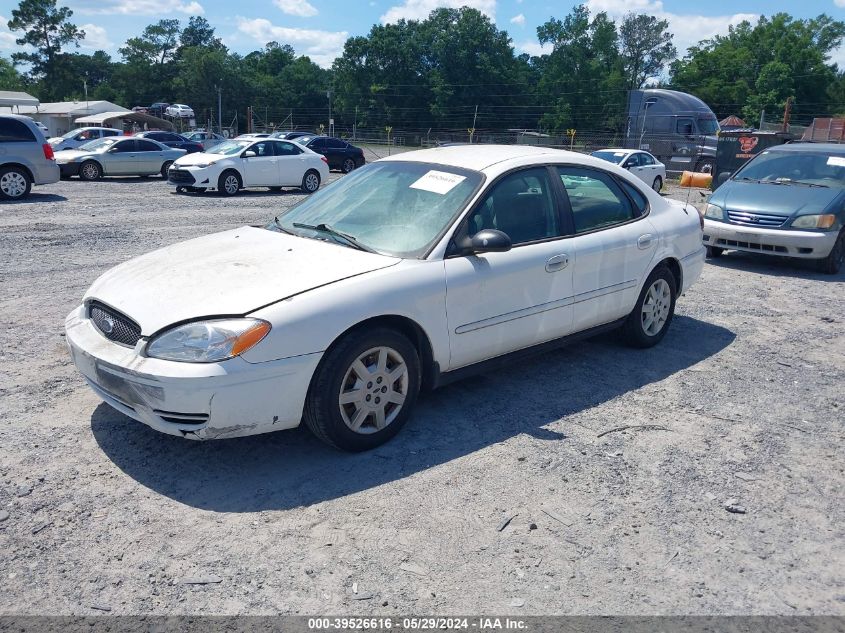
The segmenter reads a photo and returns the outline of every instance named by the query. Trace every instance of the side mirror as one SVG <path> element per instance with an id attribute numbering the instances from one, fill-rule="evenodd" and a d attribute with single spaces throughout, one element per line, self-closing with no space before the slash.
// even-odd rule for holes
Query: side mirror
<path id="1" fill-rule="evenodd" d="M 478 254 L 489 252 L 506 252 L 512 249 L 512 243 L 510 237 L 502 231 L 491 229 L 484 229 L 475 234 L 469 241 L 469 248 L 473 253 Z"/>
<path id="2" fill-rule="evenodd" d="M 730 179 L 731 173 L 732 172 L 724 171 L 718 175 L 717 182 L 717 187 L 720 186 Z"/>

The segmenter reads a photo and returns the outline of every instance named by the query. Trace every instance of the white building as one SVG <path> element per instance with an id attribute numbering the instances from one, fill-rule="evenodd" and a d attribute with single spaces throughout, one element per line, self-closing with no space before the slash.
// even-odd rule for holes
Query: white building
<path id="1" fill-rule="evenodd" d="M 97 100 L 98 101 L 88 101 L 43 103 L 38 106 L 22 106 L 14 109 L 16 113 L 25 114 L 42 123 L 49 129 L 48 137 L 60 136 L 76 127 L 75 121 L 79 118 L 102 113 L 130 112 L 132 111 L 110 102 Z"/>

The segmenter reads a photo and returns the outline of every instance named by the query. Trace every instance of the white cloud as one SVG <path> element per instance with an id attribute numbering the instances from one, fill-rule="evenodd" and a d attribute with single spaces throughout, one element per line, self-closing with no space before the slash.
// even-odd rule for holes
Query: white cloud
<path id="1" fill-rule="evenodd" d="M 837 64 L 840 71 L 845 70 L 845 45 L 831 52 L 830 57 L 830 63 L 834 63 Z"/>
<path id="2" fill-rule="evenodd" d="M 18 51 L 22 48 L 14 41 L 18 38 L 6 28 L 8 20 L 5 16 L 0 16 L 0 50 L 14 52 Z"/>
<path id="3" fill-rule="evenodd" d="M 734 26 L 746 20 L 753 24 L 759 19 L 759 15 L 751 13 L 740 13 L 718 16 L 707 16 L 692 14 L 678 14 L 666 11 L 661 0 L 588 0 L 586 4 L 592 13 L 604 11 L 612 18 L 618 19 L 628 13 L 643 13 L 669 22 L 669 31 L 674 34 L 673 42 L 678 50 L 679 56 L 683 56 L 687 49 L 702 40 L 726 34 L 729 26 Z M 845 0 L 834 0 L 840 2 L 845 2 Z"/>
<path id="4" fill-rule="evenodd" d="M 91 23 L 81 25 L 80 29 L 85 32 L 85 37 L 81 44 L 81 48 L 92 50 L 109 50 L 115 45 L 108 37 L 106 29 Z"/>
<path id="5" fill-rule="evenodd" d="M 79 14 L 98 15 L 166 15 L 176 13 L 180 13 L 188 15 L 201 15 L 205 13 L 203 6 L 195 0 L 82 0 L 76 4 Z"/>
<path id="6" fill-rule="evenodd" d="M 515 45 L 515 48 L 519 51 L 526 53 L 534 57 L 538 57 L 547 54 L 551 53 L 553 49 L 552 45 L 547 43 L 542 45 L 535 41 L 526 41 Z"/>
<path id="7" fill-rule="evenodd" d="M 404 0 L 403 4 L 390 7 L 385 14 L 380 17 L 380 21 L 384 24 L 395 23 L 401 19 L 412 20 L 422 20 L 428 17 L 431 12 L 438 8 L 460 8 L 465 6 L 476 9 L 488 16 L 491 20 L 495 20 L 496 0 Z"/>
<path id="8" fill-rule="evenodd" d="M 845 0 L 834 0 L 834 4 L 839 7 L 841 8 L 845 8 Z"/>
<path id="9" fill-rule="evenodd" d="M 520 27 L 524 27 L 526 19 L 524 14 L 520 13 L 510 19 L 510 23 L 513 24 L 519 25 Z"/>
<path id="10" fill-rule="evenodd" d="M 300 17 L 311 17 L 318 14 L 318 10 L 306 0 L 274 0 L 274 2 L 278 8 L 282 10 L 283 13 Z"/>
<path id="11" fill-rule="evenodd" d="M 348 37 L 348 31 L 334 32 L 316 30 L 292 28 L 274 25 L 268 20 L 261 18 L 249 19 L 237 16 L 238 30 L 261 44 L 276 40 L 279 44 L 289 44 L 300 54 L 309 56 L 315 63 L 325 68 L 330 67 L 335 58 L 342 54 L 344 44 Z"/>

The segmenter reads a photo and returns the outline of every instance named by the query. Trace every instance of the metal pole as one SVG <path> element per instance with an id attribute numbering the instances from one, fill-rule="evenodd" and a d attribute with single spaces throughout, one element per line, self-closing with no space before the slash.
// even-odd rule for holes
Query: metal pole
<path id="1" fill-rule="evenodd" d="M 219 86 L 217 86 L 218 100 L 218 133 L 222 135 L 222 88 Z"/>
<path id="2" fill-rule="evenodd" d="M 328 100 L 328 109 L 329 119 L 328 124 L 329 135 L 333 137 L 332 113 L 331 96 L 332 94 L 330 89 L 326 92 Z"/>
<path id="3" fill-rule="evenodd" d="M 472 129 L 473 131 L 471 136 L 470 141 L 472 144 L 476 125 L 477 115 L 478 109 L 478 105 L 475 106 L 475 111 L 473 121 Z"/>
<path id="4" fill-rule="evenodd" d="M 357 141 L 357 123 L 358 107 L 356 104 L 355 111 L 355 118 L 353 128 L 353 141 Z"/>
<path id="5" fill-rule="evenodd" d="M 762 130 L 763 128 L 764 122 L 765 110 L 761 110 L 760 120 L 759 129 Z"/>

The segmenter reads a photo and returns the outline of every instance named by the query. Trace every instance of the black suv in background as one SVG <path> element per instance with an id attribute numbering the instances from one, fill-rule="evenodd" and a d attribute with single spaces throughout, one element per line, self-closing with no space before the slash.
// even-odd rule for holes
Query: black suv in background
<path id="1" fill-rule="evenodd" d="M 198 142 L 192 141 L 181 135 L 176 133 L 163 131 L 148 131 L 135 134 L 136 137 L 148 138 L 156 141 L 175 149 L 184 149 L 188 153 L 200 152 L 204 151 L 204 146 Z"/>
<path id="2" fill-rule="evenodd" d="M 325 136 L 302 136 L 293 140 L 317 153 L 321 154 L 327 158 L 330 169 L 339 169 L 345 174 L 364 165 L 366 161 L 362 149 L 352 145 L 341 139 Z"/>
<path id="3" fill-rule="evenodd" d="M 163 117 L 167 108 L 171 104 L 164 102 L 156 102 L 151 105 L 148 109 L 148 114 L 161 118 Z"/>

